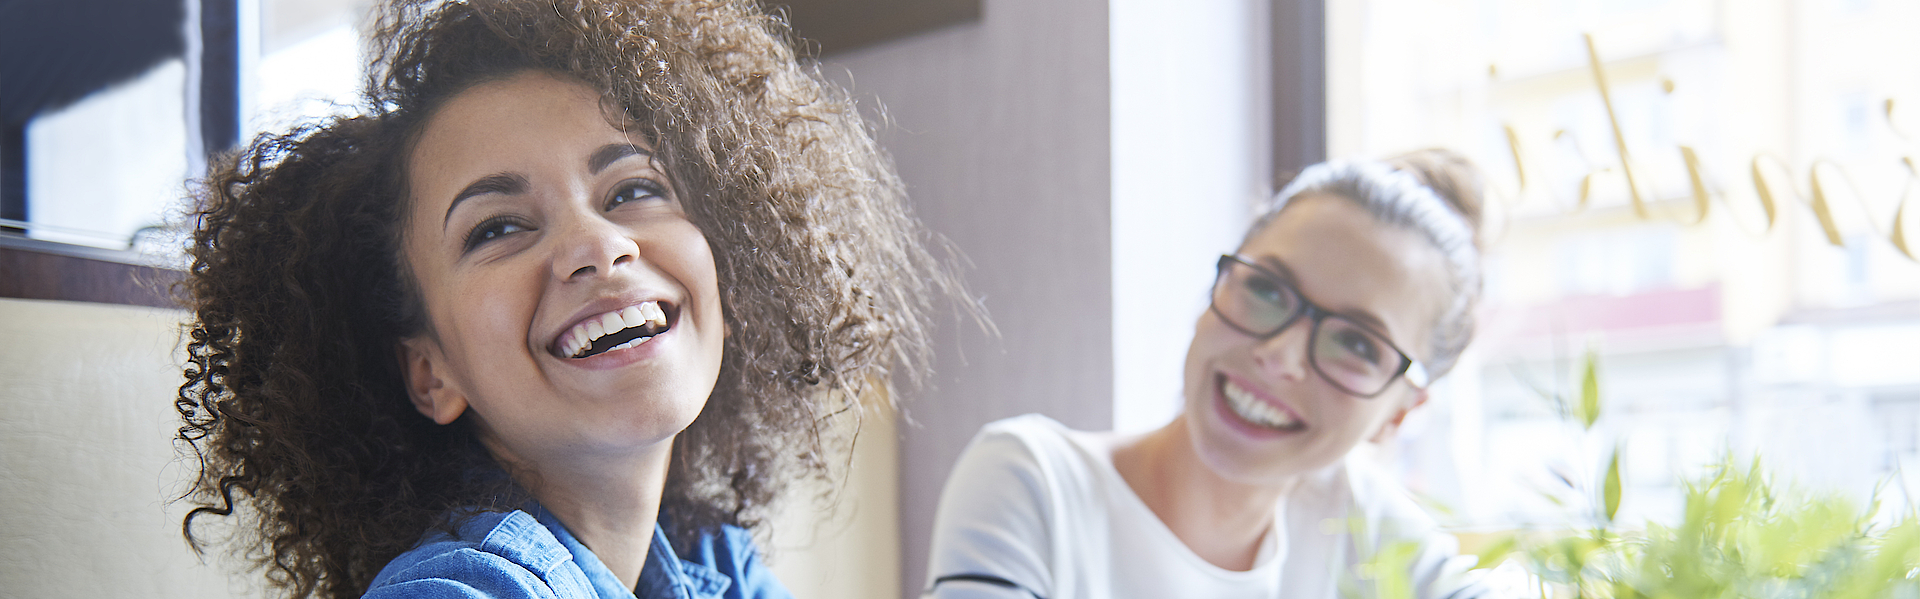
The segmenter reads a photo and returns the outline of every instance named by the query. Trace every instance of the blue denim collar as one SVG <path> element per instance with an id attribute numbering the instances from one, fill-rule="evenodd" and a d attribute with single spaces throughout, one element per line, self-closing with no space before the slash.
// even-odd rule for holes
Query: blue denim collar
<path id="1" fill-rule="evenodd" d="M 551 533 L 584 573 L 598 596 L 603 599 L 637 597 L 683 599 L 720 599 L 733 581 L 709 566 L 680 559 L 668 539 L 661 524 L 656 524 L 646 560 L 635 590 L 628 590 L 590 550 L 578 541 L 552 513 L 535 503 L 523 508 Z"/>

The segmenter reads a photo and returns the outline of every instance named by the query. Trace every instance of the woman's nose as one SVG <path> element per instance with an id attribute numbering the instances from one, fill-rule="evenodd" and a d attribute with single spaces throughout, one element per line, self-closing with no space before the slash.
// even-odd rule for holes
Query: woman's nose
<path id="1" fill-rule="evenodd" d="M 622 228 L 596 215 L 573 217 L 555 233 L 559 248 L 553 262 L 554 274 L 559 280 L 572 281 L 607 275 L 614 267 L 633 261 L 638 254 L 638 243 Z"/>
<path id="2" fill-rule="evenodd" d="M 1299 318 L 1274 335 L 1258 342 L 1253 350 L 1255 363 L 1264 374 L 1276 380 L 1301 381 L 1305 378 L 1310 367 L 1307 354 L 1313 324 L 1309 318 Z"/>

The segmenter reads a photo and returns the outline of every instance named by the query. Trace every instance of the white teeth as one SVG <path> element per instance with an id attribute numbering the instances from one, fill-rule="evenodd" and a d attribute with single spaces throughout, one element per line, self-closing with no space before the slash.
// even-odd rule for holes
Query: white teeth
<path id="1" fill-rule="evenodd" d="M 651 336 L 635 338 L 634 339 L 609 349 L 608 351 L 612 351 L 630 348 L 637 346 L 648 341 L 653 338 Z"/>
<path id="2" fill-rule="evenodd" d="M 589 345 L 583 334 L 576 330 L 570 330 L 567 334 L 561 347 L 563 355 L 570 356 L 576 355 L 583 349 Z"/>
<path id="3" fill-rule="evenodd" d="M 1257 398 L 1250 392 L 1240 387 L 1229 379 L 1222 382 L 1222 390 L 1230 408 L 1238 415 L 1250 422 L 1264 427 L 1280 429 L 1295 427 L 1301 423 L 1287 412 Z"/>
<path id="4" fill-rule="evenodd" d="M 563 335 L 558 347 L 562 355 L 577 357 L 598 339 L 625 329 L 650 324 L 663 330 L 667 323 L 665 313 L 656 301 L 650 301 L 588 319 L 575 326 Z M 633 347 L 652 338 L 648 336 L 634 339 L 606 351 L 611 351 Z"/>
<path id="5" fill-rule="evenodd" d="M 651 323 L 656 326 L 661 327 L 666 326 L 666 317 L 663 311 L 656 302 L 649 302 L 641 305 L 644 320 Z"/>

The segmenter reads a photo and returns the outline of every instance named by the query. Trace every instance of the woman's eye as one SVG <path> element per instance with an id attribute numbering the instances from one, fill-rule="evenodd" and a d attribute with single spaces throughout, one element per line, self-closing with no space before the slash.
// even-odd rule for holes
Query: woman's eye
<path id="1" fill-rule="evenodd" d="M 1348 330 L 1341 332 L 1336 340 L 1339 346 L 1348 352 L 1371 364 L 1378 364 L 1381 353 L 1376 342 L 1358 331 Z"/>
<path id="2" fill-rule="evenodd" d="M 519 221 L 509 218 L 497 217 L 484 221 L 477 225 L 469 232 L 464 241 L 464 250 L 470 251 L 481 245 L 513 234 L 527 231 L 531 229 Z"/>
<path id="3" fill-rule="evenodd" d="M 1289 303 L 1286 298 L 1285 287 L 1276 281 L 1263 277 L 1250 277 L 1245 284 L 1249 294 L 1259 301 L 1272 305 L 1283 305 Z"/>
<path id="4" fill-rule="evenodd" d="M 652 181 L 642 179 L 623 183 L 609 199 L 606 208 L 610 210 L 632 201 L 649 200 L 663 200 L 667 197 L 665 187 Z"/>

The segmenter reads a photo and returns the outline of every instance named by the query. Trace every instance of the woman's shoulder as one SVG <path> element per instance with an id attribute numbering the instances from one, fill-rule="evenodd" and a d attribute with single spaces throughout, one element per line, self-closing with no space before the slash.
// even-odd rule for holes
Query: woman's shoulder
<path id="1" fill-rule="evenodd" d="M 1109 434 L 1074 430 L 1043 414 L 1027 414 L 992 422 L 982 427 L 963 451 L 949 476 L 948 487 L 1002 488 L 1009 484 L 1023 485 L 1038 496 L 1073 496 L 1093 494 L 1106 486 L 1105 473 L 1112 470 L 1112 446 Z"/>
<path id="2" fill-rule="evenodd" d="M 1052 418 L 1040 413 L 1029 413 L 1022 415 L 1010 417 L 990 422 L 982 427 L 977 437 L 1005 435 L 1023 439 L 1061 437 L 1071 430 Z"/>
<path id="3" fill-rule="evenodd" d="M 630 595 L 614 577 L 548 513 L 538 517 L 518 510 L 510 512 L 471 512 L 455 514 L 457 524 L 452 531 L 432 530 L 413 548 L 390 562 L 375 579 L 365 598 L 589 598 Z M 750 532 L 732 525 L 697 536 L 686 555 L 676 553 L 662 531 L 656 529 L 648 563 L 640 579 L 641 596 L 788 598 L 789 594 L 760 560 Z"/>
<path id="4" fill-rule="evenodd" d="M 718 529 L 701 535 L 695 542 L 690 553 L 676 556 L 680 562 L 679 571 L 697 590 L 718 595 L 731 588 L 740 591 L 727 596 L 754 597 L 788 597 L 788 592 L 761 560 L 759 552 L 749 530 L 730 525 L 722 525 Z M 673 551 L 669 546 L 655 545 L 663 553 Z"/>
<path id="5" fill-rule="evenodd" d="M 1020 521 L 1021 527 L 1039 529 L 1061 516 L 1090 521 L 1099 519 L 1117 476 L 1112 474 L 1111 451 L 1101 434 L 1076 431 L 1044 415 L 1029 414 L 992 422 L 984 426 L 963 451 L 950 473 L 941 497 L 940 514 L 967 520 L 996 521 Z"/>
<path id="6" fill-rule="evenodd" d="M 429 531 L 416 546 L 390 561 L 375 578 L 365 596 L 370 598 L 405 597 L 440 598 L 495 597 L 592 597 L 596 595 L 579 570 L 558 567 L 572 559 L 571 552 L 544 526 L 525 511 L 481 512 L 460 514 L 452 530 L 436 529 Z"/>
<path id="7" fill-rule="evenodd" d="M 993 451 L 1016 451 L 1043 460 L 1069 459 L 1080 462 L 1111 453 L 1110 440 L 1111 433 L 1094 432 L 1074 430 L 1044 414 L 1031 413 L 995 421 L 984 425 L 969 445 L 969 453 L 978 449 Z"/>
<path id="8" fill-rule="evenodd" d="M 944 496 L 961 495 L 970 503 L 1015 488 L 1023 488 L 1036 495 L 1033 500 L 1044 496 L 1064 465 L 1069 465 L 1070 448 L 1066 439 L 1064 426 L 1043 415 L 1029 414 L 988 423 L 979 430 L 962 451 L 949 474 Z M 942 506 L 957 498 L 943 497 Z"/>
<path id="9" fill-rule="evenodd" d="M 981 585 L 1009 585 L 1030 589 L 1055 590 L 1057 560 L 1088 540 L 1082 533 L 1101 519 L 1099 505 L 1089 505 L 1088 487 L 1095 470 L 1079 452 L 1070 437 L 1075 433 L 1055 420 L 1039 414 L 1029 414 L 987 423 L 973 438 L 950 472 L 936 512 L 928 565 L 934 596 L 982 591 Z"/>

